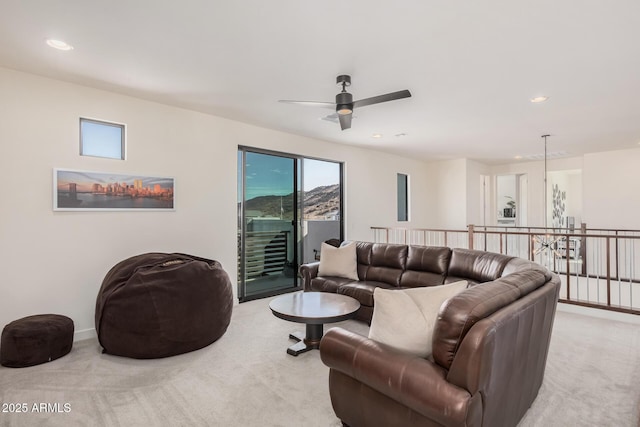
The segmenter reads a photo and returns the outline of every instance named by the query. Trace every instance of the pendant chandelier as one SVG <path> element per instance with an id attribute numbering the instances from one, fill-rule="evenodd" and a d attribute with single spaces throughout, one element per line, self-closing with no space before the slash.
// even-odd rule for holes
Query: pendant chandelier
<path id="1" fill-rule="evenodd" d="M 544 140 L 544 177 L 543 181 L 544 185 L 544 223 L 545 235 L 541 236 L 534 236 L 534 242 L 538 244 L 538 248 L 534 251 L 534 255 L 547 251 L 554 254 L 559 257 L 563 256 L 556 250 L 556 243 L 562 239 L 561 237 L 554 239 L 548 232 L 548 228 L 547 219 L 548 215 L 547 206 L 548 202 L 547 197 L 547 177 L 548 173 L 547 164 L 547 138 L 552 135 L 546 134 L 541 136 Z"/>

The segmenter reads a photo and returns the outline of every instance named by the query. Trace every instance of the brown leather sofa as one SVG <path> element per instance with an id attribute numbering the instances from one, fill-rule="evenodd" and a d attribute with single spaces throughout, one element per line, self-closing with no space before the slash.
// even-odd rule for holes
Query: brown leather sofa
<path id="1" fill-rule="evenodd" d="M 301 266 L 305 290 L 336 292 L 357 298 L 364 307 L 358 318 L 370 321 L 373 308 L 373 290 L 376 286 L 395 288 L 438 285 L 464 279 L 470 281 L 470 287 L 447 301 L 440 309 L 433 336 L 433 355 L 428 358 L 413 356 L 340 328 L 333 328 L 326 333 L 320 345 L 321 359 L 330 368 L 329 381 L 331 400 L 336 414 L 347 426 L 515 426 L 535 399 L 542 383 L 560 285 L 558 276 L 527 260 L 487 252 L 461 249 L 378 244 L 360 242 L 357 249 L 359 282 L 339 278 L 317 277 L 317 265 Z"/>

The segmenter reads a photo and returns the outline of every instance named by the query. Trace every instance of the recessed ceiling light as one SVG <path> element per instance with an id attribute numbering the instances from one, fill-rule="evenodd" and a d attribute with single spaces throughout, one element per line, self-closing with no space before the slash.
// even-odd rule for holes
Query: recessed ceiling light
<path id="1" fill-rule="evenodd" d="M 522 159 L 522 156 L 521 155 L 517 155 L 514 157 L 517 161 L 518 160 Z"/>
<path id="2" fill-rule="evenodd" d="M 376 133 L 371 136 L 374 138 L 380 138 L 384 135 L 377 133 Z"/>
<path id="3" fill-rule="evenodd" d="M 70 45 L 63 41 L 59 40 L 51 39 L 47 39 L 46 42 L 50 47 L 60 50 L 66 51 L 73 50 L 73 46 Z"/>
<path id="4" fill-rule="evenodd" d="M 550 98 L 547 96 L 537 96 L 539 97 L 535 97 L 530 100 L 533 103 L 539 103 L 547 101 Z"/>

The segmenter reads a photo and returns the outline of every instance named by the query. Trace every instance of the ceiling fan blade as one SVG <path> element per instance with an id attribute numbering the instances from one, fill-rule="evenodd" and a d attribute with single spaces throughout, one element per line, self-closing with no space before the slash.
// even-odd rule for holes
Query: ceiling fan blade
<path id="1" fill-rule="evenodd" d="M 325 116 L 320 118 L 320 120 L 327 121 L 335 123 L 339 123 L 339 114 L 335 113 Z M 352 115 L 352 120 L 356 119 L 359 117 L 357 115 L 353 114 Z"/>
<path id="2" fill-rule="evenodd" d="M 280 100 L 277 102 L 295 104 L 299 105 L 315 107 L 321 107 L 326 108 L 335 109 L 335 103 L 329 102 L 304 101 L 286 100 Z"/>
<path id="3" fill-rule="evenodd" d="M 411 94 L 409 90 L 404 90 L 400 91 L 377 96 L 356 101 L 353 103 L 353 107 L 356 108 L 374 104 L 390 101 L 411 97 Z"/>
<path id="4" fill-rule="evenodd" d="M 340 123 L 341 128 L 342 130 L 349 129 L 351 128 L 352 116 L 352 114 L 346 114 L 344 115 L 338 115 Z"/>
<path id="5" fill-rule="evenodd" d="M 334 113 L 330 114 L 321 118 L 321 120 L 328 121 L 332 122 L 337 123 L 339 122 L 338 115 L 337 113 Z"/>

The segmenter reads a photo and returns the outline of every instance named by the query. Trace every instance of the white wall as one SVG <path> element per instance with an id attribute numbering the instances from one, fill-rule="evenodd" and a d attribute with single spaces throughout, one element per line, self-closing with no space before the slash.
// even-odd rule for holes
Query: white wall
<path id="1" fill-rule="evenodd" d="M 488 174 L 488 166 L 482 163 L 472 160 L 467 159 L 466 164 L 466 189 L 466 210 L 467 208 L 465 226 L 471 224 L 482 224 L 482 195 L 483 187 L 481 184 L 481 176 Z"/>
<path id="2" fill-rule="evenodd" d="M 582 194 L 571 201 L 570 208 L 577 212 L 580 205 L 581 219 L 589 228 L 628 229 L 640 229 L 640 193 L 634 189 L 640 181 L 640 148 L 587 154 L 583 156 L 548 161 L 548 171 L 552 173 L 558 171 L 582 171 L 579 175 L 572 175 L 568 183 L 573 194 L 581 187 Z M 493 166 L 489 169 L 494 176 L 509 173 L 527 173 L 529 177 L 529 226 L 542 226 L 544 206 L 543 197 L 544 161 L 537 161 Z"/>
<path id="3" fill-rule="evenodd" d="M 483 188 L 480 177 L 489 173 L 490 169 L 487 165 L 470 159 L 456 159 L 431 162 L 427 166 L 429 174 L 429 181 L 433 187 L 429 193 L 436 196 L 428 201 L 428 210 L 433 214 L 427 219 L 431 221 L 426 227 L 430 228 L 465 229 L 468 224 L 480 224 L 482 217 L 482 196 Z"/>
<path id="4" fill-rule="evenodd" d="M 569 173 L 567 180 L 568 190 L 567 206 L 567 217 L 574 217 L 574 226 L 578 227 L 582 222 L 583 200 L 582 201 L 583 194 L 582 175 L 582 171 L 575 171 L 575 173 Z"/>
<path id="5" fill-rule="evenodd" d="M 584 156 L 584 165 L 582 177 L 583 183 L 583 220 L 589 228 L 603 228 L 640 229 L 640 193 L 637 189 L 640 178 L 640 148 L 590 154 Z"/>
<path id="6" fill-rule="evenodd" d="M 304 220 L 302 228 L 303 228 L 302 233 L 304 237 L 303 246 L 304 256 L 303 263 L 308 263 L 316 261 L 316 254 L 319 253 L 323 242 L 329 239 L 340 237 L 340 222 L 332 220 Z M 313 250 L 319 251 L 317 253 Z"/>
<path id="7" fill-rule="evenodd" d="M 565 209 L 563 216 L 562 221 L 569 217 L 573 217 L 576 225 L 578 228 L 582 220 L 582 195 L 583 191 L 582 184 L 582 170 L 566 170 L 564 171 L 553 171 L 548 173 L 548 204 L 549 208 L 548 219 L 548 225 L 554 225 L 553 212 L 553 198 L 554 194 L 553 189 L 556 184 L 561 195 L 564 192 L 565 198 L 563 201 Z M 561 221 L 557 218 L 554 222 L 557 224 Z M 561 227 L 567 227 L 566 221 Z"/>
<path id="8" fill-rule="evenodd" d="M 219 260 L 236 283 L 236 152 L 239 144 L 345 162 L 345 229 L 347 239 L 372 240 L 371 226 L 396 226 L 396 173 L 407 173 L 411 178 L 411 227 L 426 227 L 433 224 L 433 173 L 423 162 L 374 151 L 320 141 L 248 125 L 204 114 L 0 68 L 0 167 L 5 177 L 1 199 L 0 256 L 2 271 L 0 278 L 0 326 L 23 316 L 44 313 L 60 313 L 72 318 L 81 336 L 90 335 L 93 327 L 95 299 L 102 280 L 108 269 L 123 258 L 150 251 L 183 252 Z M 53 212 L 52 207 L 52 168 L 73 169 L 174 177 L 176 181 L 176 210 L 172 212 Z M 128 124 L 127 161 L 78 156 L 78 122 L 80 115 Z"/>
<path id="9" fill-rule="evenodd" d="M 431 228 L 461 229 L 465 229 L 467 225 L 467 159 L 456 159 L 431 163 L 428 167 L 435 174 L 430 178 L 435 185 L 434 193 L 436 197 L 430 201 L 430 208 L 435 215 Z"/>

